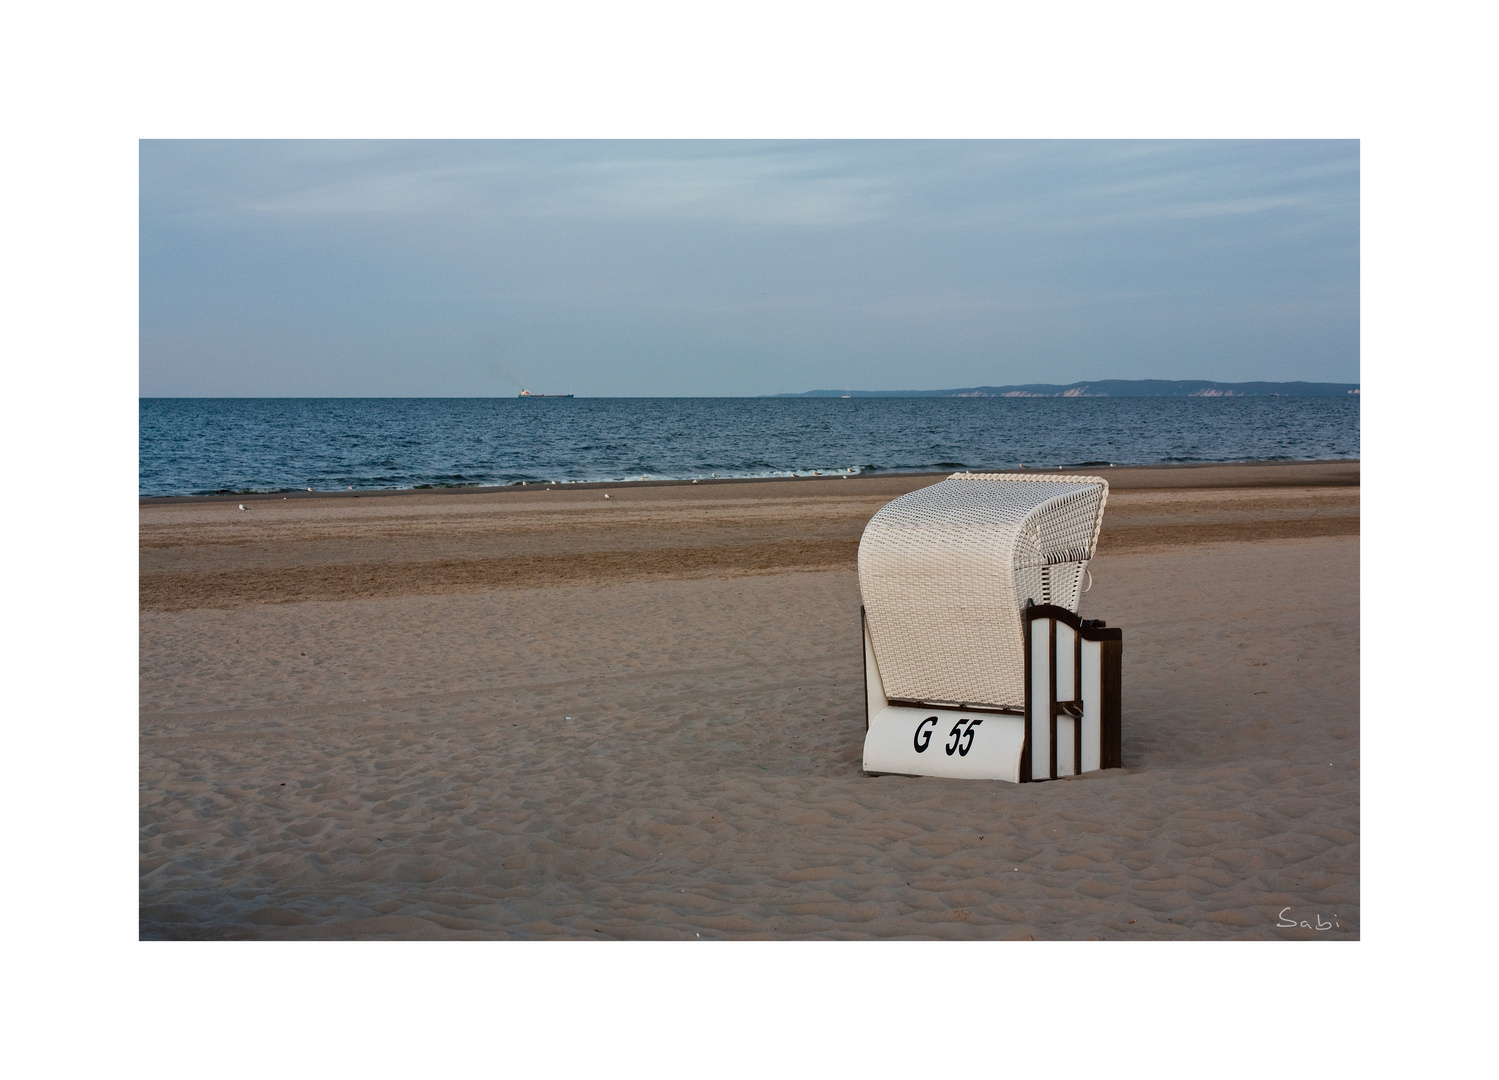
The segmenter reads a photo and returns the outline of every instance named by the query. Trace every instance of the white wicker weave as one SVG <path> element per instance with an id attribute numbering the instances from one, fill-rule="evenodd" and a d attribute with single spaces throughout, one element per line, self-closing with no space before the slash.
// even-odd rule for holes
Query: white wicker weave
<path id="1" fill-rule="evenodd" d="M 1023 634 L 1020 614 L 1029 599 L 1077 611 L 1084 569 L 1095 550 L 1108 490 L 1107 481 L 1095 476 L 958 473 L 936 485 L 901 496 L 880 509 L 865 528 L 859 547 L 859 579 L 870 637 L 887 697 L 933 704 L 1022 708 L 1024 703 Z"/>

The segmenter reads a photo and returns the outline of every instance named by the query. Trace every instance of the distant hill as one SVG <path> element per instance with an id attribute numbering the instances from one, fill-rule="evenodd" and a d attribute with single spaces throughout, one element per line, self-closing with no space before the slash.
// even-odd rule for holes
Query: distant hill
<path id="1" fill-rule="evenodd" d="M 1341 397 L 1359 394 L 1360 385 L 1352 383 L 1287 382 L 1255 382 L 1227 383 L 1197 380 L 1099 380 L 1065 385 L 1049 384 L 1027 384 L 939 390 L 870 391 L 816 390 L 798 394 L 778 394 L 773 397 L 1079 397 L 1239 397 L 1244 396 Z"/>

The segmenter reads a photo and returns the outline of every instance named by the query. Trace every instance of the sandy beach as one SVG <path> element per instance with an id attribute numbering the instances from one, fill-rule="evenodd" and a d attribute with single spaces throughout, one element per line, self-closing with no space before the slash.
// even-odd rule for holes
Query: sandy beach
<path id="1" fill-rule="evenodd" d="M 1124 628 L 1124 768 L 1030 786 L 863 774 L 864 719 L 856 549 L 862 526 L 883 502 L 941 477 L 888 476 L 771 481 L 143 500 L 140 509 L 140 933 L 143 938 L 1000 939 L 1356 939 L 1359 935 L 1359 465 L 1341 462 L 1102 470 L 1112 487 L 1084 614 Z"/>

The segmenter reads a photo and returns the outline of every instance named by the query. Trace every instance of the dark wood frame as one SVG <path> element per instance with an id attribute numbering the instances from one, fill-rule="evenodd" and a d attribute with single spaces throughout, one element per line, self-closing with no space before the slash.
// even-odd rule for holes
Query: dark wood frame
<path id="1" fill-rule="evenodd" d="M 966 703 L 931 701 L 921 701 L 886 697 L 889 705 L 919 709 L 933 708 L 943 710 L 1017 716 L 1025 715 L 1023 710 L 1005 707 L 987 706 L 978 706 Z"/>
<path id="2" fill-rule="evenodd" d="M 1108 627 L 1100 620 L 1085 619 L 1058 605 L 1029 603 L 1022 614 L 1025 685 L 1025 714 L 1028 718 L 1021 758 L 1020 782 L 1058 778 L 1056 757 L 1058 716 L 1065 716 L 1074 722 L 1074 775 L 1081 775 L 1081 722 L 1083 710 L 1081 691 L 1081 645 L 1084 640 L 1100 642 L 1100 769 L 1122 768 L 1122 721 L 1120 695 L 1122 668 L 1122 629 Z M 1048 776 L 1037 778 L 1031 775 L 1030 717 L 1034 715 L 1031 673 L 1032 623 L 1040 619 L 1048 619 L 1049 657 L 1048 719 L 1050 742 Z M 1056 695 L 1056 622 L 1064 623 L 1074 630 L 1074 699 L 1058 702 Z"/>
<path id="3" fill-rule="evenodd" d="M 861 662 L 861 669 L 864 675 L 863 684 L 865 703 L 865 726 L 867 734 L 871 721 L 869 703 L 868 658 L 868 651 L 870 647 L 868 642 L 867 619 L 865 606 L 861 604 L 860 610 L 861 620 L 861 642 L 860 646 Z"/>

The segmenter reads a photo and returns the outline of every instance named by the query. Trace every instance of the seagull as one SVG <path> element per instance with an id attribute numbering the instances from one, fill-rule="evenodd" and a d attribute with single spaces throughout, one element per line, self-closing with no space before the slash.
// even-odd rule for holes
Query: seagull
<path id="1" fill-rule="evenodd" d="M 693 479 L 692 482 L 692 484 L 697 484 L 698 482 L 698 480 L 697 479 Z"/>
<path id="2" fill-rule="evenodd" d="M 611 495 L 607 493 L 605 493 L 603 497 L 606 499 L 610 499 Z"/>
<path id="3" fill-rule="evenodd" d="M 313 491 L 313 488 L 309 487 L 308 486 L 307 490 L 309 493 Z"/>
<path id="4" fill-rule="evenodd" d="M 242 503 L 238 504 L 238 509 L 241 511 L 246 511 L 247 507 Z"/>

